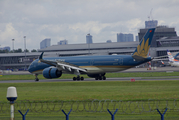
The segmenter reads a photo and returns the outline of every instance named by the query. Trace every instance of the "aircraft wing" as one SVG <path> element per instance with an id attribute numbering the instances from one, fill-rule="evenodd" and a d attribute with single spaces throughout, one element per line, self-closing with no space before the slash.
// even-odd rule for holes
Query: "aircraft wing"
<path id="1" fill-rule="evenodd" d="M 164 60 L 168 60 L 168 56 L 166 54 L 165 56 L 153 57 L 152 56 L 152 61 L 159 61 Z"/>
<path id="2" fill-rule="evenodd" d="M 85 72 L 86 74 L 87 70 L 82 68 L 81 68 L 78 66 L 71 64 L 70 64 L 66 62 L 61 61 L 57 61 L 57 68 L 59 68 L 63 70 L 68 70 L 70 72 L 76 71 L 77 72 Z"/>
<path id="3" fill-rule="evenodd" d="M 168 58 L 160 59 L 154 59 L 156 58 L 152 59 L 152 61 L 159 61 L 164 60 L 168 60 Z"/>
<path id="4" fill-rule="evenodd" d="M 44 60 L 43 57 L 43 53 L 44 53 L 43 51 L 39 58 L 40 61 L 53 66 L 57 67 L 57 69 L 62 70 L 67 72 L 71 72 L 71 73 L 79 75 L 81 72 L 87 73 L 87 70 L 79 67 L 80 66 L 77 66 L 73 64 L 68 63 L 63 61 L 55 60 L 57 61 L 48 60 Z"/>
<path id="5" fill-rule="evenodd" d="M 165 56 L 154 57 L 154 59 L 163 58 L 168 58 L 168 55 L 163 55 Z"/>

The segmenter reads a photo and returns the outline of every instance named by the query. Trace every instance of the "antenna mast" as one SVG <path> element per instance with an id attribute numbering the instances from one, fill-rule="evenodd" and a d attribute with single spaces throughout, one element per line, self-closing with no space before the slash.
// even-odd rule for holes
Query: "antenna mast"
<path id="1" fill-rule="evenodd" d="M 150 12 L 150 17 L 153 22 L 153 20 L 152 13 L 153 7 Z"/>

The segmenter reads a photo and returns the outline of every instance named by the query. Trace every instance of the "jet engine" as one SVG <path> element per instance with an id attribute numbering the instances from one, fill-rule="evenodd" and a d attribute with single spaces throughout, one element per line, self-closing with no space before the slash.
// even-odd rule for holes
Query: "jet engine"
<path id="1" fill-rule="evenodd" d="M 60 71 L 56 68 L 45 68 L 43 71 L 43 76 L 48 79 L 57 78 L 61 77 L 62 73 L 62 71 Z"/>

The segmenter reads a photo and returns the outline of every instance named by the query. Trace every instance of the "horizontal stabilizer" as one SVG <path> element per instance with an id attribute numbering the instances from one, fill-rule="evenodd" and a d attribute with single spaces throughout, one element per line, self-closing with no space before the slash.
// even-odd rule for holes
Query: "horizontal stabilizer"
<path id="1" fill-rule="evenodd" d="M 135 56 L 131 56 L 137 61 L 142 61 L 146 59 L 146 58 L 140 56 L 134 55 Z"/>

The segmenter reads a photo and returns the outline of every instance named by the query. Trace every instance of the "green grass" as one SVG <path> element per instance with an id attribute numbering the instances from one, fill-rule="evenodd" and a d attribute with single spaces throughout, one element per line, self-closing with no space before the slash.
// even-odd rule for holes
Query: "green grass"
<path id="1" fill-rule="evenodd" d="M 6 95 L 8 86 L 15 86 L 17 89 L 18 99 L 17 97 L 17 102 L 20 102 L 21 100 L 40 101 L 40 100 L 45 101 L 52 101 L 56 100 L 57 101 L 62 100 L 66 101 L 75 100 L 92 100 L 96 99 L 100 100 L 107 99 L 113 100 L 134 101 L 153 99 L 158 100 L 168 100 L 179 99 L 179 81 L 172 81 L 167 80 L 163 81 L 137 81 L 133 82 L 127 81 L 84 81 L 60 82 L 44 83 L 40 82 L 28 83 L 0 83 L 0 102 L 7 102 Z M 77 112 L 72 112 L 70 115 L 70 120 L 109 120 L 110 116 L 108 112 L 104 112 L 100 113 L 100 112 L 95 113 L 81 112 L 83 113 Z M 30 111 L 27 115 L 27 120 L 44 120 L 55 119 L 53 120 L 61 119 L 65 119 L 65 115 L 61 111 L 54 113 L 36 113 Z M 112 77 L 149 77 L 172 76 L 177 76 L 178 72 L 168 73 L 141 73 L 125 73 L 114 73 L 108 74 L 105 76 Z M 136 120 L 153 119 L 157 120 L 160 119 L 160 115 L 156 112 L 152 112 L 139 114 L 135 114 L 125 115 L 116 114 L 115 118 L 125 120 L 131 119 Z M 179 119 L 179 115 L 178 112 L 167 111 L 165 115 L 165 120 L 171 120 L 169 119 L 175 120 Z M 10 76 L 6 75 L 1 77 L 6 77 L 6 80 L 13 79 L 19 79 L 21 76 L 21 79 L 25 79 L 24 76 L 27 76 L 27 79 L 34 79 L 34 76 L 30 75 L 14 75 Z M 0 120 L 4 120 L 9 119 L 9 113 L 0 113 Z M 19 113 L 16 110 L 15 116 L 16 120 L 20 120 L 22 119 Z M 165 108 L 165 102 L 162 102 L 163 106 L 160 108 Z M 71 77 L 67 75 L 62 77 L 68 77 L 72 78 L 73 74 Z M 145 107 L 149 106 L 147 101 Z M 173 101 L 169 104 L 173 105 Z M 5 80 L 4 78 L 0 80 Z M 68 112 L 68 110 L 65 111 Z M 25 113 L 25 111 L 22 112 Z"/>
<path id="2" fill-rule="evenodd" d="M 179 72 L 172 72 L 168 73 L 164 72 L 142 72 L 128 73 L 124 73 L 118 72 L 120 73 L 107 73 L 106 76 L 108 78 L 123 77 L 157 77 L 172 76 L 178 76 L 179 74 Z M 28 75 L 4 75 L 0 76 L 0 80 L 34 80 L 35 78 L 35 76 L 30 74 Z M 58 79 L 71 79 L 76 75 L 71 74 L 64 74 Z M 42 76 L 44 75 L 38 75 L 38 78 L 41 79 L 46 79 Z M 83 76 L 85 78 L 90 78 L 86 75 L 80 75 Z"/>
<path id="3" fill-rule="evenodd" d="M 115 120 L 158 120 L 162 119 L 160 117 L 160 115 L 147 116 L 139 115 L 115 115 Z M 75 116 L 70 114 L 69 119 L 70 120 L 111 120 L 111 116 L 109 114 L 101 116 L 93 116 L 95 115 L 89 116 L 83 116 L 85 115 L 79 116 Z M 29 116 L 27 113 L 26 119 L 29 120 L 66 120 L 65 115 L 47 116 Z M 165 115 L 165 120 L 178 120 L 178 117 L 174 116 L 169 116 Z M 22 117 L 20 116 L 15 116 L 15 120 L 22 120 Z M 9 120 L 9 117 L 2 117 L 2 119 L 0 117 L 0 120 L 5 120 Z"/>
<path id="4" fill-rule="evenodd" d="M 72 82 L 65 82 L 39 83 L 6 83 L 0 84 L 0 97 L 0 101 L 6 101 L 6 97 L 7 88 L 10 86 L 14 86 L 17 88 L 18 96 L 18 100 L 66 100 L 64 101 L 71 100 L 79 100 L 96 99 L 103 100 L 101 99 L 123 100 L 136 100 L 157 99 L 178 99 L 179 97 L 179 86 L 178 88 L 179 81 L 138 81 L 134 82 L 126 81 L 95 81 L 91 82 L 87 81 L 80 81 Z"/>

